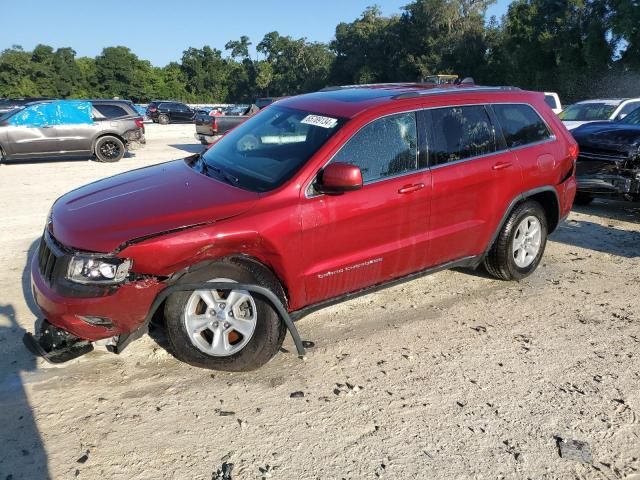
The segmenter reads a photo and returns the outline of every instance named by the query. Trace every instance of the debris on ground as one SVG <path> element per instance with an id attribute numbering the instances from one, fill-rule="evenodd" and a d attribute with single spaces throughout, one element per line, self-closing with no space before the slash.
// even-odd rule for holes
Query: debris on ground
<path id="1" fill-rule="evenodd" d="M 213 475 L 211 480 L 233 480 L 231 475 L 235 464 L 231 463 L 223 462 L 221 466 Z"/>
<path id="2" fill-rule="evenodd" d="M 355 385 L 348 382 L 343 383 L 345 384 L 339 383 L 336 384 L 333 393 L 336 395 L 342 395 L 340 394 L 353 395 L 354 393 L 358 393 L 364 388 L 361 386 Z"/>
<path id="3" fill-rule="evenodd" d="M 591 464 L 593 461 L 591 449 L 587 442 L 570 439 L 563 439 L 559 437 L 555 437 L 559 455 L 563 459 L 576 461 L 582 463 L 587 463 Z"/>
<path id="4" fill-rule="evenodd" d="M 303 398 L 305 394 L 301 391 L 296 391 L 290 394 L 290 398 Z"/>

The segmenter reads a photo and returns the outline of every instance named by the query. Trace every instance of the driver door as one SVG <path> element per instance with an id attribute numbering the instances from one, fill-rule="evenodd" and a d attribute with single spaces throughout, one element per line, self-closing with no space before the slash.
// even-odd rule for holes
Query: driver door
<path id="1" fill-rule="evenodd" d="M 418 140 L 415 112 L 385 116 L 365 126 L 351 138 L 333 158 L 331 162 L 344 162 L 360 167 L 364 183 L 362 189 L 338 195 L 322 195 L 309 188 L 301 206 L 303 258 L 305 267 L 304 278 L 308 305 L 390 280 L 424 268 L 428 259 L 428 237 L 431 179 L 429 170 L 420 170 L 418 164 Z"/>

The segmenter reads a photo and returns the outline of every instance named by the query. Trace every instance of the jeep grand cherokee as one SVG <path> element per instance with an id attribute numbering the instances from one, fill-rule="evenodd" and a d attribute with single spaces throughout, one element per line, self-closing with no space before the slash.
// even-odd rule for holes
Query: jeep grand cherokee
<path id="1" fill-rule="evenodd" d="M 47 331 L 62 335 L 70 342 L 90 342 L 108 338 L 118 347 L 143 330 L 162 292 L 171 285 L 217 282 L 216 290 L 204 288 L 170 294 L 155 313 L 164 317 L 169 343 L 176 357 L 193 365 L 222 370 L 250 370 L 265 364 L 278 352 L 286 332 L 282 316 L 265 297 L 232 285 L 259 285 L 273 292 L 293 317 L 375 287 L 451 267 L 486 267 L 489 273 L 501 280 L 519 280 L 531 274 L 540 263 L 548 236 L 569 213 L 576 192 L 575 169 L 578 146 L 540 94 L 512 88 L 456 86 L 433 88 L 408 83 L 330 89 L 281 100 L 227 134 L 204 154 L 136 170 L 86 185 L 63 196 L 54 203 L 32 268 L 33 288 Z"/>

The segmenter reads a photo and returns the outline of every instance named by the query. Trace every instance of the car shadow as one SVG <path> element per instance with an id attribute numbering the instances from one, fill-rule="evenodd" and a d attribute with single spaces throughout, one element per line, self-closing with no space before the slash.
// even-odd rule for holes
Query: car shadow
<path id="1" fill-rule="evenodd" d="M 43 157 L 41 158 L 32 158 L 21 160 L 3 160 L 1 165 L 10 167 L 13 166 L 43 163 L 65 163 L 88 162 L 93 162 L 97 164 L 103 163 L 97 161 L 92 157 L 90 157 L 86 156 Z M 127 151 L 122 159 L 128 159 L 137 157 L 135 151 Z"/>
<path id="2" fill-rule="evenodd" d="M 21 282 L 22 286 L 24 300 L 30 311 L 37 319 L 40 315 L 40 312 L 33 296 L 31 285 L 31 264 L 33 257 L 36 253 L 40 242 L 40 237 L 32 242 L 27 252 L 25 268 L 23 269 Z"/>
<path id="3" fill-rule="evenodd" d="M 640 257 L 640 232 L 627 230 L 622 228 L 618 228 L 613 225 L 604 226 L 597 223 L 584 220 L 569 220 L 565 222 L 549 237 L 550 241 L 558 242 L 564 244 L 614 255 L 629 258 L 633 258 Z"/>
<path id="4" fill-rule="evenodd" d="M 204 151 L 205 150 L 205 146 L 200 144 L 171 144 L 170 147 L 187 152 L 192 154 L 196 153 L 200 153 Z"/>
<path id="5" fill-rule="evenodd" d="M 23 345 L 22 340 L 25 330 L 18 325 L 15 308 L 10 304 L 0 304 L 0 426 L 0 479 L 16 479 L 21 478 L 38 480 L 50 478 L 46 453 L 23 382 L 23 374 L 37 369 L 36 359 Z"/>
<path id="6" fill-rule="evenodd" d="M 584 206 L 573 205 L 573 211 L 584 214 L 598 216 L 602 218 L 606 218 L 633 223 L 640 224 L 640 202 L 632 202 L 619 200 L 595 199 L 591 204 Z"/>

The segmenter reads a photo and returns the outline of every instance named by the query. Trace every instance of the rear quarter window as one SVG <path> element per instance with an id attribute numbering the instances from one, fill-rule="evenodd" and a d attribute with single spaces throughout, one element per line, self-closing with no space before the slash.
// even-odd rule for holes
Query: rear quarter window
<path id="1" fill-rule="evenodd" d="M 116 118 L 126 116 L 130 114 L 122 107 L 116 105 L 102 104 L 94 105 L 94 107 L 100 114 L 106 118 Z"/>
<path id="2" fill-rule="evenodd" d="M 546 140 L 553 137 L 547 126 L 540 116 L 531 106 L 523 104 L 495 104 L 493 108 L 501 127 L 507 146 L 512 148 L 521 146 Z"/>

